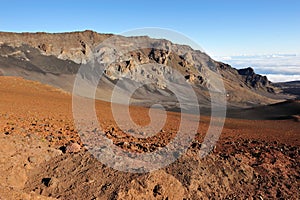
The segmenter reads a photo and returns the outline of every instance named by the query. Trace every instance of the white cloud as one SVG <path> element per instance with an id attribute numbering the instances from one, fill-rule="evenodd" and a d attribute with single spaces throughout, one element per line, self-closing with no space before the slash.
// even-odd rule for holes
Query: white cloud
<path id="1" fill-rule="evenodd" d="M 225 60 L 224 61 L 228 60 L 232 60 L 232 57 L 228 56 L 224 56 L 226 57 L 221 57 L 220 61 L 221 60 Z"/>
<path id="2" fill-rule="evenodd" d="M 226 59 L 226 57 L 219 57 L 215 58 L 215 59 L 229 64 L 238 69 L 243 68 L 250 67 L 254 68 L 255 72 L 259 74 L 263 74 L 267 76 L 272 82 L 285 81 L 300 80 L 300 56 L 293 54 L 276 54 L 272 55 L 261 55 L 233 56 L 229 57 L 232 59 Z"/>
<path id="3" fill-rule="evenodd" d="M 293 81 L 300 80 L 300 75 L 292 75 L 276 74 L 262 74 L 266 76 L 267 76 L 268 79 L 273 82 L 282 82 Z"/>

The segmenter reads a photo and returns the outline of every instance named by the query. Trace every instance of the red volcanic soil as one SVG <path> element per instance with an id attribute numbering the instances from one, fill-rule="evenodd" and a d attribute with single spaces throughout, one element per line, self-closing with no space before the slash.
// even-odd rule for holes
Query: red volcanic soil
<path id="1" fill-rule="evenodd" d="M 272 199 L 276 198 L 299 199 L 300 187 L 300 167 L 299 161 L 300 143 L 299 130 L 300 124 L 294 120 L 249 120 L 227 119 L 217 146 L 211 154 L 201 160 L 198 155 L 203 139 L 209 126 L 210 118 L 202 115 L 195 140 L 185 155 L 172 164 L 159 170 L 143 174 L 135 174 L 120 172 L 103 165 L 85 150 L 73 122 L 72 111 L 72 96 L 58 89 L 32 81 L 28 81 L 21 78 L 1 76 L 0 81 L 0 138 L 1 142 L 0 153 L 0 199 L 46 199 L 50 198 L 71 199 L 203 199 L 211 198 L 222 199 L 243 199 L 247 198 L 260 199 Z M 161 131 L 154 136 L 146 139 L 136 138 L 128 134 L 131 130 L 122 130 L 117 126 L 112 114 L 110 102 L 96 101 L 95 103 L 98 119 L 107 137 L 112 140 L 114 144 L 126 150 L 142 153 L 147 152 L 152 152 L 166 145 L 176 134 L 180 120 L 180 113 L 168 112 L 166 123 Z M 131 116 L 136 123 L 142 125 L 146 125 L 151 121 L 148 115 L 149 109 L 140 107 L 130 107 Z M 197 116 L 188 115 L 191 123 L 197 121 Z"/>

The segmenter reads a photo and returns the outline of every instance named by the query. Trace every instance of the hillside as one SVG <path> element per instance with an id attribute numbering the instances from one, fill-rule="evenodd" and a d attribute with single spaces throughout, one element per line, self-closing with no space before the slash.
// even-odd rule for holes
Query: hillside
<path id="1" fill-rule="evenodd" d="M 12 33 L 0 32 L 0 74 L 7 75 L 20 76 L 30 80 L 35 80 L 61 88 L 67 91 L 72 91 L 75 78 L 81 65 L 85 69 L 79 72 L 85 81 L 93 85 L 100 74 L 104 73 L 98 85 L 95 98 L 104 100 L 111 101 L 111 95 L 116 83 L 120 80 L 123 91 L 130 91 L 139 84 L 145 84 L 132 95 L 132 103 L 138 105 L 149 106 L 155 103 L 161 103 L 169 109 L 175 109 L 179 106 L 173 103 L 179 101 L 167 87 L 167 82 L 183 85 L 187 83 L 192 87 L 198 99 L 200 107 L 210 107 L 210 98 L 213 92 L 222 93 L 219 87 L 218 77 L 222 78 L 226 91 L 227 107 L 237 108 L 248 107 L 259 105 L 264 105 L 281 101 L 286 97 L 277 95 L 281 90 L 271 84 L 266 78 L 255 73 L 251 68 L 243 70 L 237 70 L 226 64 L 214 60 L 204 53 L 198 50 L 194 50 L 188 46 L 175 44 L 169 41 L 161 39 L 154 39 L 147 37 L 125 37 L 108 34 L 101 34 L 92 31 L 60 33 Z M 98 63 L 97 67 L 90 65 L 95 59 Z M 178 72 L 183 79 L 176 79 Z M 120 93 L 120 99 L 124 98 Z M 185 96 L 189 94 L 181 94 Z"/>
<path id="2" fill-rule="evenodd" d="M 287 94 L 290 94 L 296 96 L 299 100 L 300 98 L 300 81 L 291 81 L 291 82 L 275 83 L 274 82 L 274 86 L 279 88 L 282 89 L 283 92 Z"/>

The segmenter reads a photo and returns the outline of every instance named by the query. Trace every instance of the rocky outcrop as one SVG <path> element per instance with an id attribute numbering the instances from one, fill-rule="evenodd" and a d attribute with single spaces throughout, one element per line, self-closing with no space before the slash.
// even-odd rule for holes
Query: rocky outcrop
<path id="1" fill-rule="evenodd" d="M 240 74 L 247 85 L 252 87 L 256 89 L 261 88 L 265 88 L 270 92 L 274 92 L 274 91 L 270 83 L 271 83 L 267 78 L 266 76 L 262 76 L 258 74 L 255 73 L 253 68 L 249 67 L 244 69 L 239 69 L 238 72 Z"/>

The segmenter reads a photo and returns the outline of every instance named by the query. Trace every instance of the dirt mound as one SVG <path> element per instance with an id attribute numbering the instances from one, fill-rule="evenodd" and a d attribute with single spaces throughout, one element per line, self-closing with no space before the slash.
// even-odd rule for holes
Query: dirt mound
<path id="1" fill-rule="evenodd" d="M 0 144 L 1 142 L 0 155 L 0 199 L 50 199 L 46 197 L 32 192 L 25 193 L 23 189 L 28 179 L 28 175 L 29 171 L 33 170 L 42 163 L 49 160 L 53 157 L 58 156 L 61 152 L 61 151 L 48 147 L 48 143 L 40 138 L 33 134 L 29 134 L 25 136 L 7 134 L 7 131 L 6 134 L 1 133 L 0 136 Z"/>
<path id="2" fill-rule="evenodd" d="M 120 172 L 112 169 L 102 164 L 87 152 L 83 152 L 76 154 L 65 154 L 57 157 L 44 163 L 39 167 L 29 173 L 29 180 L 26 184 L 25 189 L 26 192 L 33 192 L 51 197 L 66 199 L 186 199 L 201 199 L 214 198 L 218 199 L 275 198 L 299 198 L 299 189 L 300 185 L 298 181 L 300 167 L 297 161 L 299 158 L 299 147 L 291 146 L 275 143 L 270 144 L 264 141 L 252 140 L 240 140 L 235 142 L 229 141 L 223 143 L 216 149 L 214 153 L 203 159 L 199 158 L 199 149 L 196 145 L 177 161 L 169 166 L 160 170 L 145 174 L 136 174 Z M 49 184 L 52 179 L 53 184 Z"/>

